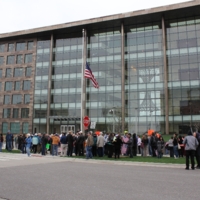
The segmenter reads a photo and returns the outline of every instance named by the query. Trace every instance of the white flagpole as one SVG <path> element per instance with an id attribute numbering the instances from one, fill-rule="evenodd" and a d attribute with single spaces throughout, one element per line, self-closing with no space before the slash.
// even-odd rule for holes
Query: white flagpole
<path id="1" fill-rule="evenodd" d="M 84 74 L 86 61 L 85 60 L 85 31 L 83 28 L 82 33 L 82 70 L 81 85 L 81 126 L 80 124 L 81 130 L 83 133 L 84 135 L 84 133 L 85 129 L 84 131 L 83 119 L 85 115 L 85 81 Z"/>

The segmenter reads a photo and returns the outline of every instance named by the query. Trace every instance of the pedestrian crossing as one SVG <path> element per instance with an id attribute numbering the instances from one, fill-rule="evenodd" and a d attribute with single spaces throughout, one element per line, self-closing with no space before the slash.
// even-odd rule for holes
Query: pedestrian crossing
<path id="1" fill-rule="evenodd" d="M 23 160 L 28 159 L 30 158 L 26 155 L 28 154 L 15 154 L 17 155 L 14 154 L 0 153 L 0 162 L 3 161 L 4 162 L 14 160 L 12 161 L 17 160 Z"/>

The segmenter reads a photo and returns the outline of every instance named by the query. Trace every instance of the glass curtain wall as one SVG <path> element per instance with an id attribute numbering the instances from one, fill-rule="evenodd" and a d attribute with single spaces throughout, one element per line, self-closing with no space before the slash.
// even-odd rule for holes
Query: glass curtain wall
<path id="1" fill-rule="evenodd" d="M 164 95 L 164 73 L 163 64 L 162 41 L 162 32 L 161 21 L 157 22 L 142 24 L 136 24 L 125 26 L 125 94 L 126 117 L 127 129 L 131 132 L 135 132 L 138 134 L 142 134 L 146 132 L 150 129 L 163 133 L 165 132 L 165 128 Z"/>
<path id="2" fill-rule="evenodd" d="M 55 132 L 60 132 L 60 125 L 74 125 L 76 128 L 76 130 L 80 129 L 80 119 L 77 123 L 75 116 L 76 117 L 80 118 L 81 112 L 81 84 L 82 62 L 82 32 L 78 33 L 74 33 L 62 35 L 56 35 L 54 41 L 52 71 L 51 109 L 50 116 L 58 116 L 58 118 L 67 118 L 72 120 L 66 120 L 58 121 L 51 119 L 50 122 L 50 130 Z"/>
<path id="3" fill-rule="evenodd" d="M 99 89 L 94 88 L 90 80 L 87 80 L 87 86 L 86 90 L 87 96 L 87 102 L 86 106 L 87 114 L 91 119 L 91 121 L 97 122 L 96 129 L 99 130 L 111 132 L 114 130 L 116 133 L 121 131 L 122 118 L 121 120 L 121 79 L 122 75 L 121 64 L 121 27 L 111 27 L 109 28 L 93 30 L 88 31 L 88 40 L 87 49 L 88 51 L 87 56 L 87 60 L 93 73 L 99 84 Z"/>
<path id="4" fill-rule="evenodd" d="M 38 39 L 37 44 L 37 57 L 36 64 L 35 81 L 34 102 L 34 116 L 33 123 L 34 121 L 33 131 L 39 132 L 43 133 L 46 132 L 47 114 L 48 94 L 48 82 L 49 76 L 48 78 L 50 63 L 50 36 L 49 38 L 41 39 L 43 40 Z"/>
<path id="5" fill-rule="evenodd" d="M 194 131 L 200 125 L 199 121 L 200 117 L 200 90 L 199 86 L 200 84 L 199 80 L 200 60 L 200 16 L 195 17 L 169 20 L 166 20 L 167 55 L 168 67 L 168 73 L 169 101 L 169 132 L 172 133 L 186 134 L 191 127 Z"/>

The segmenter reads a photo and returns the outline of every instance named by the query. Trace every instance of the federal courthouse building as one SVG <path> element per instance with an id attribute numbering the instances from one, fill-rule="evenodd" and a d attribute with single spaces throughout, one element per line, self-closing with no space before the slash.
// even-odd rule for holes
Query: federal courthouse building
<path id="1" fill-rule="evenodd" d="M 87 60 L 99 85 L 99 90 L 93 87 L 90 80 L 86 80 L 86 96 L 85 115 L 89 116 L 92 121 L 96 122 L 96 130 L 115 131 L 122 131 L 126 130 L 141 134 L 151 129 L 168 134 L 173 132 L 184 134 L 192 127 L 194 128 L 200 121 L 200 12 L 200 0 L 184 3 L 137 11 L 92 19 L 9 33 L 0 34 L 0 131 L 5 134 L 9 130 L 15 134 L 31 132 L 46 132 L 50 133 L 63 131 L 66 127 L 76 130 L 80 129 L 81 105 L 82 49 L 85 48 Z M 84 28 L 87 41 L 83 46 L 82 34 Z"/>

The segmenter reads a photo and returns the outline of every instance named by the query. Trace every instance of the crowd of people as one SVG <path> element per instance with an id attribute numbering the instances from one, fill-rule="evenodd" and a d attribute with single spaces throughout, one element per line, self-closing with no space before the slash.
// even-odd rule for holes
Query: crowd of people
<path id="1" fill-rule="evenodd" d="M 33 154 L 40 153 L 44 156 L 48 153 L 53 156 L 58 156 L 60 152 L 60 156 L 67 156 L 72 157 L 72 155 L 78 156 L 82 156 L 86 155 L 86 159 L 92 158 L 97 156 L 99 157 L 108 156 L 108 158 L 114 157 L 115 159 L 120 158 L 120 155 L 127 156 L 132 158 L 138 154 L 145 157 L 150 156 L 160 158 L 165 154 L 169 153 L 170 157 L 174 157 L 176 159 L 180 157 L 186 157 L 186 169 L 189 169 L 189 158 L 191 158 L 191 168 L 195 169 L 194 158 L 196 156 L 197 164 L 196 168 L 200 169 L 200 133 L 196 132 L 192 133 L 190 130 L 187 137 L 179 136 L 176 134 L 173 135 L 170 140 L 165 142 L 162 136 L 153 132 L 151 136 L 144 134 L 141 136 L 135 134 L 127 133 L 122 136 L 119 134 L 109 133 L 111 134 L 100 132 L 99 136 L 90 131 L 86 134 L 84 134 L 80 131 L 76 133 L 71 132 L 67 133 L 58 134 L 56 133 L 51 135 L 38 133 L 32 134 L 20 134 L 15 137 L 8 131 L 6 138 L 6 150 L 11 151 L 14 147 L 15 143 L 15 148 L 19 149 L 23 153 L 27 153 L 28 156 L 30 156 L 32 151 Z M 2 134 L 0 134 L 0 153 L 4 139 Z"/>

